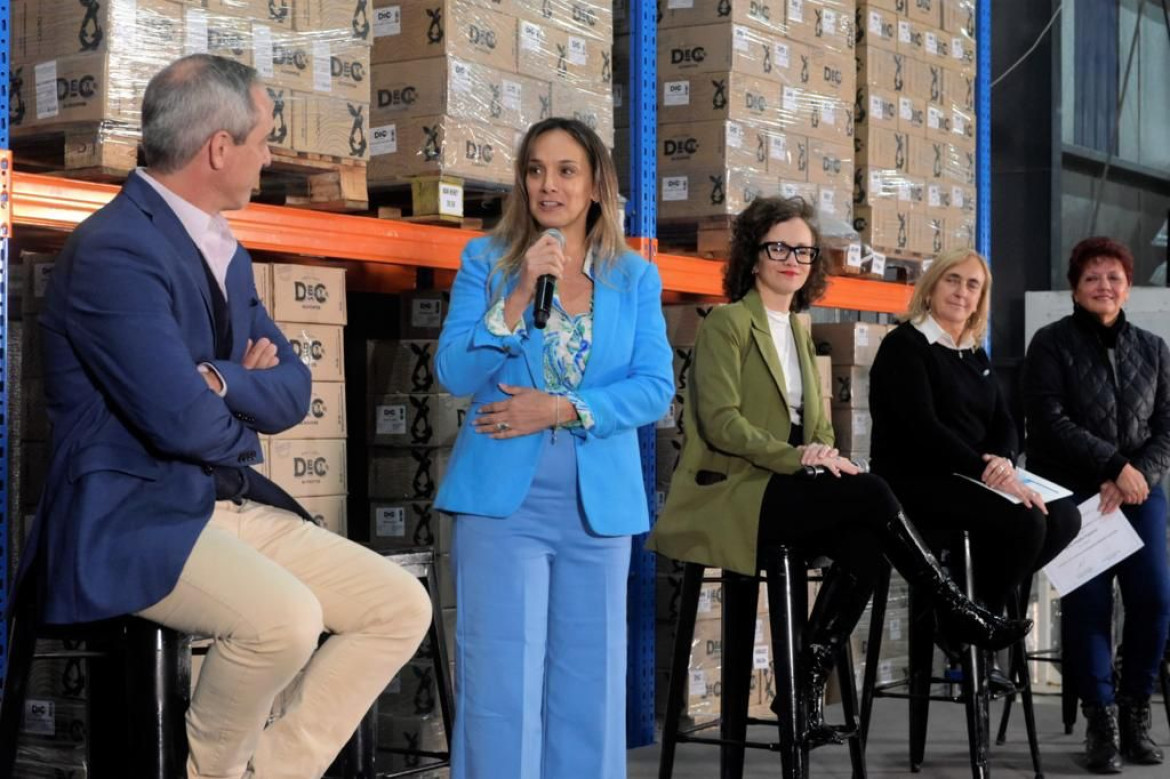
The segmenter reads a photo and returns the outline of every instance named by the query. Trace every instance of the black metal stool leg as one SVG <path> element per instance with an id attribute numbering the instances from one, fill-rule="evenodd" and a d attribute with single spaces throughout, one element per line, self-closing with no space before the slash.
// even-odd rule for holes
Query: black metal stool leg
<path id="1" fill-rule="evenodd" d="M 1170 723 L 1170 643 L 1168 643 L 1167 649 L 1159 666 L 1159 681 L 1167 718 L 1167 722 Z"/>
<path id="2" fill-rule="evenodd" d="M 671 779 L 672 775 L 681 717 L 685 706 L 690 656 L 693 642 L 698 604 L 703 580 L 703 565 L 688 562 L 684 569 L 680 608 L 669 679 L 659 767 L 659 779 Z"/>
<path id="3" fill-rule="evenodd" d="M 723 576 L 722 647 L 721 736 L 725 743 L 721 745 L 721 779 L 741 779 L 744 772 L 745 746 L 752 671 L 753 640 L 757 610 L 759 583 L 758 579 L 724 571 Z"/>
<path id="4" fill-rule="evenodd" d="M 973 779 L 982 779 L 988 775 L 989 723 L 990 692 L 987 681 L 988 654 L 971 644 L 964 653 L 963 674 L 963 685 L 965 696 L 970 754 Z M 965 585 L 964 590 L 968 598 L 974 599 L 974 582 L 969 535 L 964 531 L 962 542 L 963 572 Z"/>
<path id="5" fill-rule="evenodd" d="M 865 750 L 864 739 L 860 731 L 858 720 L 858 700 L 854 667 L 851 648 L 846 643 L 837 654 L 836 663 L 841 694 L 845 726 L 854 733 L 849 739 L 849 747 L 853 779 L 866 779 Z"/>
<path id="6" fill-rule="evenodd" d="M 126 632 L 125 662 L 132 735 L 135 753 L 134 760 L 143 779 L 182 779 L 186 778 L 187 746 L 185 716 L 190 700 L 191 669 L 188 637 L 148 621 L 135 619 L 127 621 Z M 142 672 L 149 668 L 149 676 Z"/>
<path id="7" fill-rule="evenodd" d="M 878 667 L 880 660 L 881 643 L 885 613 L 887 606 L 891 574 L 891 568 L 887 565 L 876 583 L 872 600 L 871 617 L 868 632 L 868 641 L 866 649 L 866 662 L 862 690 L 860 734 L 863 742 L 867 740 L 872 711 Z"/>
<path id="8" fill-rule="evenodd" d="M 1061 695 L 1062 717 L 1065 735 L 1069 735 L 1073 732 L 1077 717 L 1078 696 L 1075 689 L 1075 684 L 1072 671 L 1065 655 L 1068 646 L 1064 615 L 1062 605 L 1061 634 Z M 1170 709 L 1167 716 L 1170 717 Z"/>
<path id="9" fill-rule="evenodd" d="M 766 564 L 777 693 L 779 704 L 778 725 L 783 779 L 802 779 L 805 773 L 802 759 L 800 717 L 796 681 L 796 654 L 799 646 L 795 644 L 792 626 L 795 620 L 804 620 L 808 612 L 800 613 L 795 597 L 794 569 L 788 549 L 777 548 L 771 551 L 772 557 Z"/>
<path id="10" fill-rule="evenodd" d="M 908 698 L 910 767 L 912 772 L 919 773 L 924 757 L 930 701 L 931 671 L 934 651 L 933 642 L 933 614 L 931 605 L 912 587 L 909 593 L 909 659 Z"/>

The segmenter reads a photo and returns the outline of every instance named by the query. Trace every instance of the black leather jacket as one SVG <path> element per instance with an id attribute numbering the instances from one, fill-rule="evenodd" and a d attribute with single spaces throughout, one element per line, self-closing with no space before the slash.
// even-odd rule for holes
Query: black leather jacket
<path id="1" fill-rule="evenodd" d="M 1096 493 L 1104 481 L 1116 478 L 1127 462 L 1141 472 L 1152 487 L 1158 484 L 1170 468 L 1170 349 L 1161 337 L 1125 322 L 1124 312 L 1113 328 L 1105 329 L 1093 315 L 1078 307 L 1073 314 L 1039 330 L 1030 344 L 1025 363 L 1023 387 L 1027 426 L 1027 468 L 1078 493 Z M 1116 376 L 1105 343 L 1115 337 Z"/>

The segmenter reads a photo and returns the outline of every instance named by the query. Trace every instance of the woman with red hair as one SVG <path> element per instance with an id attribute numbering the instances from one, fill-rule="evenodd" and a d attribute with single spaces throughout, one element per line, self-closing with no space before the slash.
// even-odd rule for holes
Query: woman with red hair
<path id="1" fill-rule="evenodd" d="M 1136 764 L 1161 764 L 1162 753 L 1149 737 L 1150 700 L 1170 625 L 1170 576 L 1167 563 L 1167 500 L 1160 483 L 1170 469 L 1170 350 L 1163 338 L 1128 323 L 1123 310 L 1133 279 L 1133 256 L 1125 246 L 1109 238 L 1097 237 L 1082 240 L 1072 251 L 1068 273 L 1074 305 L 1074 313 L 1036 332 L 1026 356 L 1024 387 L 1028 435 L 1028 468 L 1073 490 L 1078 504 L 1097 494 L 1103 514 L 1119 508 L 1145 543 L 1139 551 L 1063 598 L 1064 665 L 1067 682 L 1075 685 L 1087 719 L 1086 766 L 1095 773 L 1118 773 L 1123 759 Z M 1115 695 L 1111 634 L 1114 579 L 1119 582 L 1125 613 L 1123 639 L 1125 659 Z"/>

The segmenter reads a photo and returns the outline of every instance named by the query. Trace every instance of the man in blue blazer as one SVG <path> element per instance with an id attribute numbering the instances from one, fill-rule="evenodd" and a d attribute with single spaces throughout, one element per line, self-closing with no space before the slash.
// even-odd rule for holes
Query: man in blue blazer
<path id="1" fill-rule="evenodd" d="M 132 174 L 119 195 L 75 230 L 55 265 L 43 317 L 47 405 L 53 426 L 51 466 L 26 556 L 37 573 L 44 621 L 73 624 L 133 613 L 180 631 L 214 638 L 187 715 L 189 777 L 320 777 L 380 691 L 415 651 L 430 622 L 429 597 L 412 576 L 372 552 L 314 525 L 291 497 L 250 467 L 261 462 L 258 434 L 280 432 L 303 420 L 310 399 L 310 374 L 258 301 L 249 254 L 232 237 L 222 211 L 245 208 L 262 167 L 270 162 L 267 143 L 273 106 L 253 69 L 216 56 L 194 55 L 174 62 L 151 80 L 143 99 L 143 144 L 149 166 Z M 298 707 L 264 731 L 273 700 L 301 671 Z M 318 651 L 320 633 L 333 634 Z"/>

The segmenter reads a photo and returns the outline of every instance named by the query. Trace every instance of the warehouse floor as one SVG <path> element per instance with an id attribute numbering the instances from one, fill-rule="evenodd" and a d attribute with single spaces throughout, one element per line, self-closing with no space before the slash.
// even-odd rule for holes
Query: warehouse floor
<path id="1" fill-rule="evenodd" d="M 969 779 L 970 774 L 963 706 L 936 703 L 931 710 L 926 760 L 919 775 L 910 774 L 908 763 L 908 730 L 905 701 L 876 700 L 873 726 L 866 760 L 869 776 L 888 777 L 918 776 L 933 779 Z M 1079 716 L 1074 735 L 1064 736 L 1058 697 L 1037 696 L 1036 711 L 1045 779 L 1089 776 L 1080 763 L 1084 719 Z M 1006 745 L 991 747 L 990 773 L 997 777 L 1033 777 L 1022 716 L 1017 705 L 1013 712 Z M 718 748 L 699 745 L 681 745 L 677 753 L 674 779 L 714 779 L 719 776 Z M 824 748 L 813 752 L 811 776 L 819 779 L 848 778 L 852 775 L 846 748 Z M 650 779 L 658 776 L 658 744 L 629 752 L 629 779 Z M 747 756 L 745 779 L 779 776 L 779 755 L 751 749 Z M 1170 732 L 1164 707 L 1156 700 L 1153 719 L 1153 738 L 1162 746 L 1170 744 Z M 1170 763 L 1162 766 L 1127 766 L 1122 776 L 1135 779 L 1170 776 Z M 775 731 L 759 727 L 757 738 L 774 741 Z M 993 704 L 993 725 L 997 725 L 1002 703 Z M 830 707 L 830 721 L 840 721 L 839 707 Z"/>

